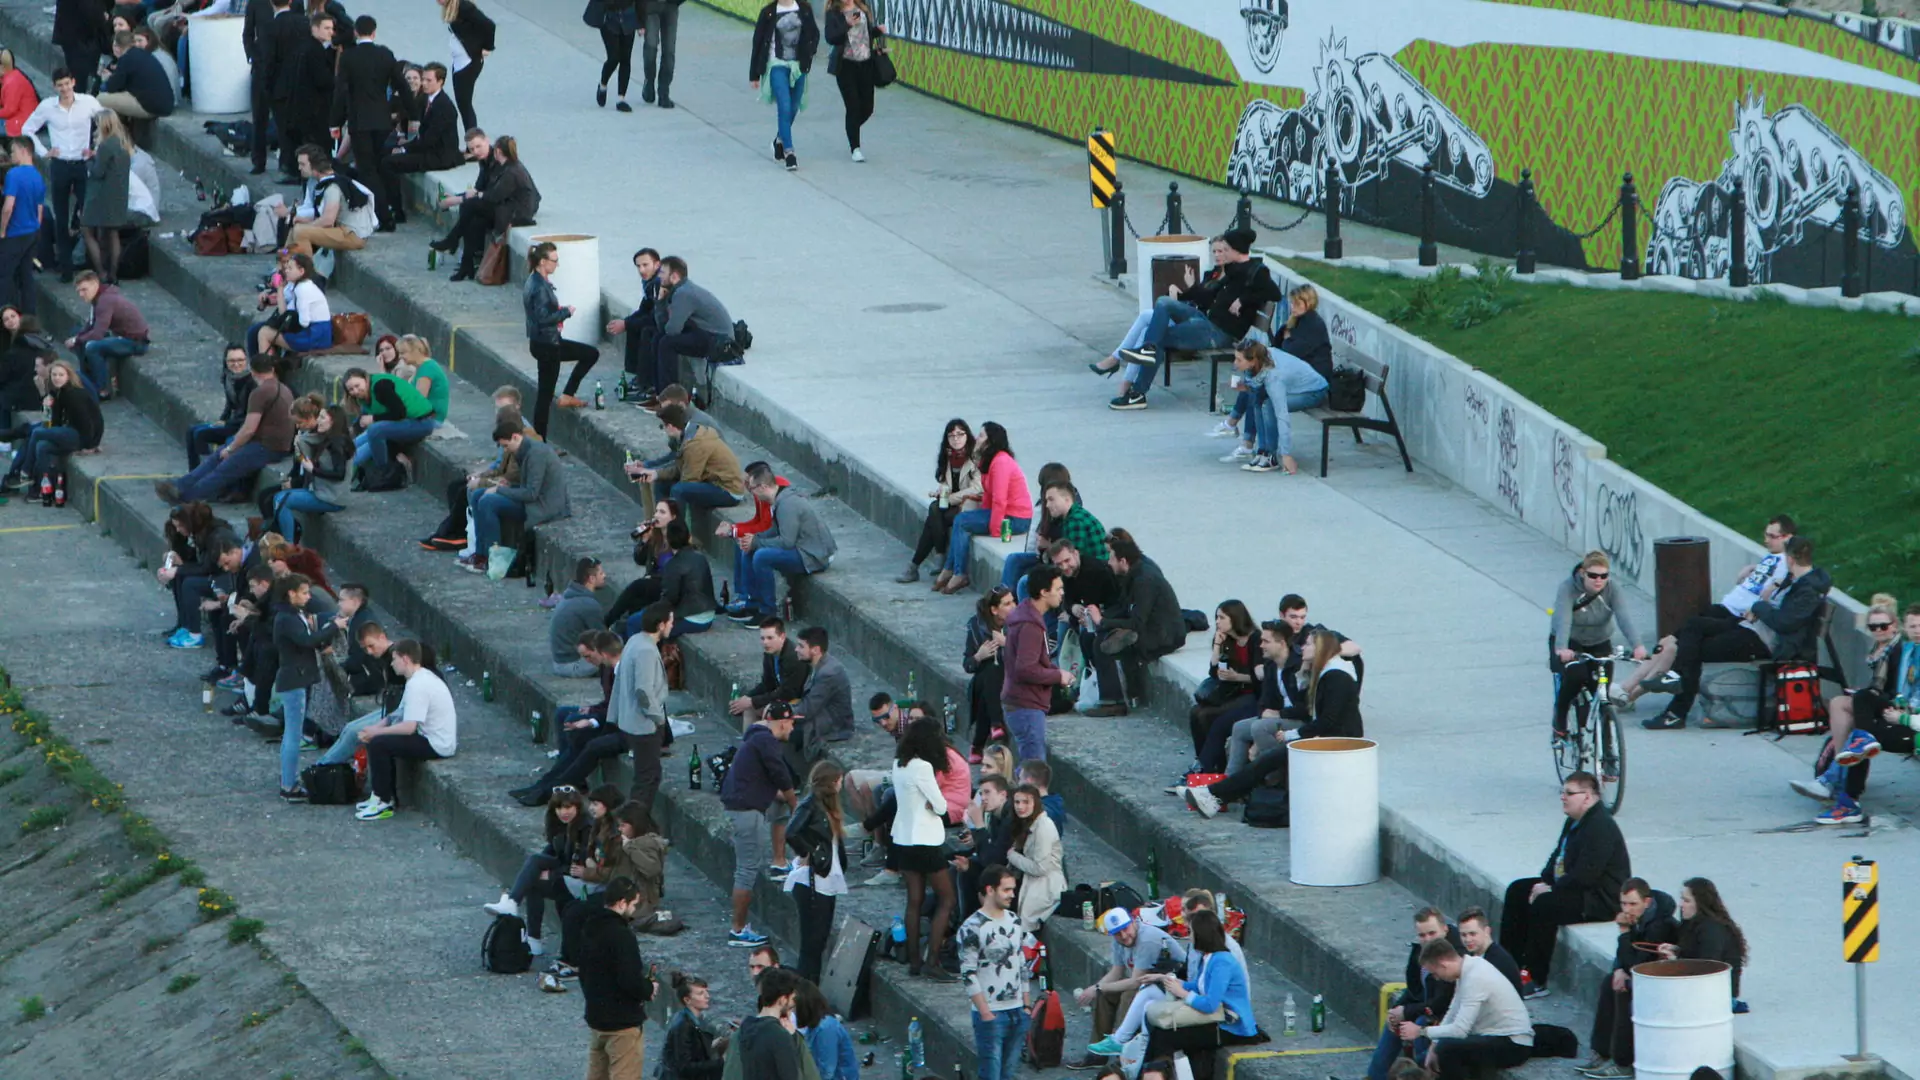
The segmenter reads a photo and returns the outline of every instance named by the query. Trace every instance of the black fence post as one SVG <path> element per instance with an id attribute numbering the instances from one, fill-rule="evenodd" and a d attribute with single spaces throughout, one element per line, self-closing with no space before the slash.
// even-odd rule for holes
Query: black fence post
<path id="1" fill-rule="evenodd" d="M 1619 192 L 1622 224 L 1622 249 L 1620 263 L 1620 276 L 1623 281 L 1637 280 L 1642 276 L 1637 235 L 1637 216 L 1640 205 L 1632 172 L 1626 172 Z"/>
<path id="2" fill-rule="evenodd" d="M 1530 169 L 1523 169 L 1521 182 L 1518 187 L 1516 215 L 1516 241 L 1515 272 L 1519 274 L 1533 274 L 1536 269 L 1536 257 L 1533 248 L 1533 227 L 1532 212 L 1535 205 L 1535 190 Z"/>
<path id="3" fill-rule="evenodd" d="M 1326 237 L 1322 253 L 1326 259 L 1335 260 L 1343 257 L 1343 243 L 1340 233 L 1340 207 L 1342 183 L 1337 164 L 1329 161 L 1326 176 L 1326 182 L 1323 197 L 1323 211 L 1326 222 Z"/>
<path id="4" fill-rule="evenodd" d="M 1242 191 L 1237 202 L 1233 224 L 1233 228 L 1241 230 L 1252 229 L 1252 205 L 1250 193 Z"/>
<path id="5" fill-rule="evenodd" d="M 1125 251 L 1126 237 L 1126 226 L 1125 195 L 1120 183 L 1116 180 L 1112 198 L 1109 204 L 1110 256 L 1108 271 L 1110 279 L 1117 279 L 1128 271 Z"/>
<path id="6" fill-rule="evenodd" d="M 1170 182 L 1166 200 L 1166 219 L 1163 227 L 1165 235 L 1177 234 L 1182 232 L 1183 215 L 1182 210 L 1182 201 L 1177 182 Z"/>
<path id="7" fill-rule="evenodd" d="M 1856 298 L 1861 295 L 1861 279 L 1859 270 L 1860 192 L 1858 184 L 1852 184 L 1844 195 L 1841 210 L 1843 268 L 1841 279 L 1841 293 L 1843 297 Z"/>
<path id="8" fill-rule="evenodd" d="M 1430 162 L 1423 165 L 1421 184 L 1421 228 L 1418 261 L 1419 266 L 1431 267 L 1437 265 L 1437 254 L 1435 209 L 1436 189 L 1434 167 Z"/>
<path id="9" fill-rule="evenodd" d="M 1736 177 L 1733 182 L 1733 188 L 1730 204 L 1730 252 L 1729 285 L 1736 288 L 1749 286 L 1751 282 L 1747 264 L 1747 200 L 1743 179 Z"/>

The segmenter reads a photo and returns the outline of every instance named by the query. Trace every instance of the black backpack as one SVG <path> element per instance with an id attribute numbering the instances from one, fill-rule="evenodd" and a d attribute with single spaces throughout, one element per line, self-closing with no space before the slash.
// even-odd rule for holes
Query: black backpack
<path id="1" fill-rule="evenodd" d="M 745 354 L 752 346 L 753 336 L 746 322 L 738 319 L 733 326 L 731 336 L 718 338 L 708 357 L 709 364 L 717 366 L 729 366 L 743 363 Z"/>
<path id="2" fill-rule="evenodd" d="M 488 928 L 483 938 L 482 949 L 483 968 L 489 972 L 505 974 L 518 974 L 528 972 L 532 966 L 532 954 L 526 940 L 524 919 L 513 915 L 498 915 Z"/>
<path id="3" fill-rule="evenodd" d="M 1288 828 L 1290 823 L 1290 799 L 1287 787 L 1256 786 L 1248 797 L 1243 813 L 1243 824 L 1259 828 Z"/>
<path id="4" fill-rule="evenodd" d="M 1353 413 L 1362 412 L 1366 402 L 1366 377 L 1363 371 L 1350 367 L 1339 367 L 1334 370 L 1328 386 L 1327 406 L 1331 411 Z"/>
<path id="5" fill-rule="evenodd" d="M 358 778 L 352 764 L 315 764 L 304 769 L 301 774 L 301 782 L 307 791 L 309 803 L 315 805 L 350 805 L 358 801 Z"/>
<path id="6" fill-rule="evenodd" d="M 1132 913 L 1147 903 L 1133 887 L 1123 882 L 1104 882 L 1099 888 L 1096 907 L 1099 914 L 1117 907 Z"/>
<path id="7" fill-rule="evenodd" d="M 391 458 L 383 465 L 370 461 L 359 466 L 359 478 L 361 486 L 355 490 L 370 492 L 380 492 L 400 490 L 406 486 L 407 477 L 405 467 Z"/>

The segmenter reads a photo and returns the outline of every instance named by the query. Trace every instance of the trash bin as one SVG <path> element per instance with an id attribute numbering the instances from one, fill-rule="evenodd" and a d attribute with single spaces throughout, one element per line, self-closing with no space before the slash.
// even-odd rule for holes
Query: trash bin
<path id="1" fill-rule="evenodd" d="M 1672 635 L 1689 618 L 1700 613 L 1713 602 L 1710 557 L 1710 540 L 1699 536 L 1670 536 L 1654 540 L 1657 637 Z"/>
<path id="2" fill-rule="evenodd" d="M 1379 878 L 1378 744 L 1370 740 L 1346 738 L 1307 738 L 1288 743 L 1288 770 L 1290 813 L 1290 880 L 1297 885 L 1340 886 L 1368 884 Z"/>
<path id="3" fill-rule="evenodd" d="M 1207 237 L 1189 234 L 1171 234 L 1139 237 L 1136 243 L 1136 277 L 1141 311 L 1150 311 L 1158 298 L 1167 296 L 1167 286 L 1177 284 L 1186 291 L 1186 272 L 1191 269 L 1196 281 L 1211 268 L 1210 244 Z"/>
<path id="4" fill-rule="evenodd" d="M 246 113 L 250 111 L 251 68 L 244 48 L 242 34 L 244 19 L 238 15 L 189 16 L 187 33 L 190 40 L 189 59 L 193 111 L 200 114 Z"/>
<path id="5" fill-rule="evenodd" d="M 554 243 L 559 261 L 551 280 L 560 304 L 576 309 L 561 328 L 563 338 L 598 346 L 603 330 L 598 236 L 582 234 L 541 234 L 530 237 L 530 244 Z"/>
<path id="6" fill-rule="evenodd" d="M 1632 969 L 1632 999 L 1636 1080 L 1685 1080 L 1703 1065 L 1731 1077 L 1734 1060 L 1731 968 L 1725 962 L 1706 960 L 1664 960 L 1639 964 Z"/>

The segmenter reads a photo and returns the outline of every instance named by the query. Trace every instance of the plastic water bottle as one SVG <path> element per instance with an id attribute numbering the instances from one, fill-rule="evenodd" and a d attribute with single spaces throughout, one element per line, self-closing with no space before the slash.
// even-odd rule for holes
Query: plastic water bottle
<path id="1" fill-rule="evenodd" d="M 1289 993 L 1285 998 L 1283 1011 L 1284 1025 L 1284 1036 L 1289 1037 L 1297 1037 L 1297 1005 L 1293 994 Z"/>
<path id="2" fill-rule="evenodd" d="M 214 688 L 213 683 L 209 682 L 203 685 L 202 695 L 203 711 L 210 714 L 213 710 Z"/>
<path id="3" fill-rule="evenodd" d="M 907 1055 L 913 1069 L 917 1072 L 926 1069 L 925 1045 L 922 1026 L 917 1016 L 911 1019 L 908 1029 Z"/>
<path id="4" fill-rule="evenodd" d="M 949 736 L 955 732 L 955 714 L 950 696 L 945 696 L 942 702 L 942 715 L 944 730 Z"/>
<path id="5" fill-rule="evenodd" d="M 889 936 L 895 953 L 903 953 L 906 937 L 904 922 L 902 915 L 894 915 Z"/>
<path id="6" fill-rule="evenodd" d="M 1317 993 L 1312 997 L 1310 1009 L 1310 1030 L 1316 1034 L 1325 1032 L 1326 1022 L 1326 1008 L 1322 994 Z"/>

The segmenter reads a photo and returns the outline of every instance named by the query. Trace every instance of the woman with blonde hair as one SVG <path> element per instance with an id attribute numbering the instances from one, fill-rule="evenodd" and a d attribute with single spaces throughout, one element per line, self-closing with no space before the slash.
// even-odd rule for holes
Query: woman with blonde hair
<path id="1" fill-rule="evenodd" d="M 1843 689 L 1826 700 L 1830 726 L 1828 737 L 1813 765 L 1813 779 L 1790 780 L 1790 786 L 1802 795 L 1833 805 L 1814 819 L 1823 824 L 1851 824 L 1865 818 L 1858 800 L 1865 790 L 1871 759 L 1885 749 L 1911 754 L 1914 747 L 1913 729 L 1903 721 L 1920 705 L 1920 674 L 1908 659 L 1908 650 L 1920 650 L 1920 605 L 1911 605 L 1902 614 L 1893 595 L 1881 593 L 1873 595 L 1863 621 L 1871 643 L 1866 659 L 1867 680 L 1859 689 Z"/>
<path id="2" fill-rule="evenodd" d="M 0 48 L 0 120 L 4 120 L 7 136 L 18 137 L 25 122 L 38 105 L 39 97 L 30 79 L 17 68 L 14 55 L 10 49 Z"/>
<path id="3" fill-rule="evenodd" d="M 837 899 L 848 892 L 846 877 L 845 825 L 840 799 L 841 767 L 824 759 L 813 766 L 808 775 L 808 794 L 796 806 L 786 828 L 786 846 L 793 852 L 784 887 L 793 897 L 800 928 L 800 972 L 805 979 L 818 981 L 824 952 L 831 932 Z"/>
<path id="4" fill-rule="evenodd" d="M 413 367 L 411 379 L 416 390 L 431 403 L 433 410 L 432 419 L 419 422 L 429 425 L 424 432 L 413 438 L 423 438 L 447 420 L 450 408 L 450 377 L 444 366 L 432 357 L 430 344 L 422 337 L 408 333 L 399 339 L 396 348 L 401 363 Z M 406 435 L 390 433 L 387 437 L 390 441 L 409 441 Z"/>
<path id="5" fill-rule="evenodd" d="M 451 55 L 451 82 L 465 132 L 479 127 L 473 103 L 474 90 L 487 58 L 495 48 L 495 23 L 470 0 L 438 0 L 442 21 L 448 26 Z"/>
<path id="6" fill-rule="evenodd" d="M 1254 436 L 1222 460 L 1230 462 L 1251 452 L 1251 460 L 1242 466 L 1245 471 L 1266 472 L 1283 469 L 1290 475 L 1299 471 L 1291 452 L 1291 413 L 1322 406 L 1327 401 L 1328 380 L 1304 360 L 1283 349 L 1277 353 L 1258 340 L 1249 338 L 1235 344 L 1234 369 L 1243 384 L 1247 416 L 1251 418 Z"/>
<path id="7" fill-rule="evenodd" d="M 48 413 L 48 422 L 35 425 L 28 432 L 24 445 L 17 446 L 10 470 L 0 485 L 0 494 L 18 494 L 26 476 L 39 477 L 51 474 L 59 458 L 72 453 L 93 451 L 98 447 L 104 432 L 104 423 L 98 402 L 87 389 L 70 361 L 61 357 L 48 364 L 48 377 L 51 389 L 43 404 Z"/>
<path id="8" fill-rule="evenodd" d="M 120 229 L 127 225 L 131 217 L 129 206 L 133 144 L 122 119 L 110 110 L 97 114 L 94 156 L 87 163 L 87 179 L 81 221 L 85 231 L 85 244 L 91 264 L 101 276 L 103 285 L 116 284 L 121 254 Z"/>
<path id="9" fill-rule="evenodd" d="M 853 162 L 865 162 L 861 144 L 861 128 L 873 113 L 877 83 L 878 55 L 884 53 L 885 26 L 876 21 L 867 0 L 829 0 L 824 25 L 824 36 L 830 47 L 828 73 L 836 78 L 845 109 L 845 129 Z"/>
<path id="10" fill-rule="evenodd" d="M 1331 338 L 1324 320 L 1317 310 L 1319 300 L 1316 288 L 1310 284 L 1302 284 L 1288 291 L 1289 315 L 1281 334 L 1280 349 L 1302 360 L 1325 380 L 1330 380 L 1333 372 Z"/>

